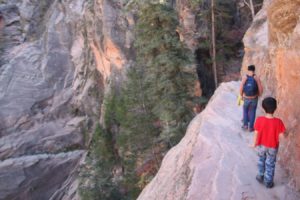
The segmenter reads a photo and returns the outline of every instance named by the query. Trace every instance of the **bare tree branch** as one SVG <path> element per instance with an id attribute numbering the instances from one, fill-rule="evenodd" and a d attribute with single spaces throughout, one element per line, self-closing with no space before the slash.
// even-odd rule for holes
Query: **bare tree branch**
<path id="1" fill-rule="evenodd" d="M 244 2 L 247 6 L 247 8 L 248 6 L 251 11 L 252 19 L 253 20 L 254 20 L 255 14 L 254 5 L 253 4 L 253 0 L 249 0 L 249 2 L 246 1 L 248 0 L 243 0 Z"/>
<path id="2" fill-rule="evenodd" d="M 211 0 L 211 18 L 212 22 L 211 26 L 212 42 L 212 65 L 214 77 L 215 87 L 216 89 L 218 85 L 217 75 L 216 58 L 216 43 L 215 38 L 216 40 L 215 35 L 215 7 L 214 0 Z"/>

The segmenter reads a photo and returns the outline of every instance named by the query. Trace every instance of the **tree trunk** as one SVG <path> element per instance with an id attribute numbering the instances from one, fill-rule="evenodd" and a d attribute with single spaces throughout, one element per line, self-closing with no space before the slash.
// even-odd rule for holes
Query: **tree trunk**
<path id="1" fill-rule="evenodd" d="M 252 16 L 253 21 L 254 20 L 255 14 L 254 5 L 253 4 L 253 0 L 249 0 L 250 2 L 250 8 Z"/>
<path id="2" fill-rule="evenodd" d="M 249 0 L 249 2 L 246 1 L 248 0 L 244 0 L 244 2 L 249 8 L 251 10 L 252 20 L 254 20 L 255 15 L 255 11 L 254 7 L 253 0 Z"/>
<path id="3" fill-rule="evenodd" d="M 215 15 L 214 10 L 215 4 L 214 0 L 211 0 L 211 21 L 212 19 L 211 28 L 211 32 L 212 36 L 211 34 L 212 40 L 212 66 L 214 78 L 215 86 L 216 89 L 218 85 L 217 74 L 217 69 L 216 65 L 217 67 L 216 60 L 216 43 L 215 39 L 216 41 L 215 34 Z"/>

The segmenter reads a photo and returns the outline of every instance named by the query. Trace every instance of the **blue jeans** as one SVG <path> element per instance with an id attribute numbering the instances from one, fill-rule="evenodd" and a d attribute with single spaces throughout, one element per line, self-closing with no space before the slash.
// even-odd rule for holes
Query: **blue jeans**
<path id="1" fill-rule="evenodd" d="M 275 171 L 276 157 L 278 150 L 277 148 L 268 148 L 263 146 L 259 146 L 258 149 L 258 157 L 259 155 L 258 164 L 258 175 L 262 177 L 264 177 L 264 183 L 272 183 L 273 181 Z"/>
<path id="2" fill-rule="evenodd" d="M 253 130 L 254 126 L 255 118 L 256 114 L 256 110 L 258 101 L 258 98 L 250 99 L 244 98 L 243 113 L 243 123 L 244 127 L 248 127 L 250 128 L 248 129 Z M 249 123 L 249 126 L 248 125 Z"/>

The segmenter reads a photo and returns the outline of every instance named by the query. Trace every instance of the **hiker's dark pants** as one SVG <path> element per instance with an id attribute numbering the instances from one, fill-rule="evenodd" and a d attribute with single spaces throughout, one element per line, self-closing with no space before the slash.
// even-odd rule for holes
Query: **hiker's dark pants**
<path id="1" fill-rule="evenodd" d="M 264 177 L 264 183 L 269 184 L 267 183 L 272 183 L 273 181 L 275 171 L 276 157 L 278 151 L 277 148 L 268 148 L 263 146 L 259 146 L 258 149 L 258 157 L 259 155 L 258 164 L 258 175 Z"/>
<path id="2" fill-rule="evenodd" d="M 244 127 L 248 127 L 251 131 L 252 130 L 254 129 L 254 125 L 256 113 L 257 104 L 258 102 L 258 98 L 251 99 L 245 98 L 244 97 L 243 114 L 243 121 Z"/>

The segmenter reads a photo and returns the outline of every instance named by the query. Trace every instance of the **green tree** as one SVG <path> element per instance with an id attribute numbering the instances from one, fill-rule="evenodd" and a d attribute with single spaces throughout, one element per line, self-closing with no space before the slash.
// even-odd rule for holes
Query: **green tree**
<path id="1" fill-rule="evenodd" d="M 112 134 L 107 131 L 103 129 L 98 125 L 95 130 L 92 141 L 90 146 L 89 155 L 87 156 L 86 163 L 82 168 L 80 172 L 81 182 L 80 181 L 79 191 L 81 196 L 83 200 L 101 200 L 105 199 L 116 200 L 120 200 L 122 196 L 119 190 L 117 183 L 113 181 L 114 175 L 112 171 L 113 166 L 118 165 L 118 160 L 113 150 Z"/>
<path id="2" fill-rule="evenodd" d="M 149 4 L 142 8 L 137 22 L 135 46 L 137 53 L 137 64 L 142 67 L 145 74 L 145 79 L 146 91 L 149 97 L 149 101 L 153 102 L 152 112 L 161 121 L 162 127 L 161 137 L 168 142 L 170 146 L 175 145 L 183 135 L 186 127 L 191 118 L 191 108 L 189 107 L 192 100 L 192 95 L 191 88 L 193 88 L 196 73 L 190 66 L 192 61 L 191 52 L 183 46 L 179 39 L 179 34 L 175 31 L 178 26 L 178 21 L 176 13 L 174 9 L 164 4 Z"/>
<path id="3" fill-rule="evenodd" d="M 236 59 L 237 51 L 240 50 L 240 45 L 241 43 L 238 39 L 240 31 L 237 19 L 239 17 L 234 14 L 237 13 L 237 5 L 232 2 L 232 0 L 189 0 L 190 6 L 194 11 L 196 13 L 198 13 L 196 19 L 199 25 L 206 25 L 207 33 L 202 35 L 206 35 L 206 38 L 201 38 L 199 47 L 200 51 L 198 52 L 204 52 L 208 51 L 210 55 L 202 54 L 201 57 L 202 63 L 206 56 L 207 63 L 206 61 L 204 64 L 207 68 L 211 74 L 209 78 L 214 80 L 215 87 L 217 87 L 222 78 L 225 73 L 225 67 L 229 68 L 228 61 L 231 59 Z M 205 76 L 207 70 L 203 69 L 203 64 L 200 66 L 198 64 L 198 71 L 202 72 L 202 75 Z M 207 97 L 210 97 L 211 93 L 210 91 Z M 235 33 L 237 38 L 233 38 Z"/>
<path id="4" fill-rule="evenodd" d="M 176 13 L 173 8 L 169 7 L 170 3 L 164 4 L 144 3 L 139 12 L 137 21 L 135 46 L 136 54 L 136 64 L 128 70 L 127 80 L 120 91 L 113 91 L 105 100 L 105 114 L 103 128 L 98 127 L 96 131 L 92 142 L 87 170 L 83 170 L 82 176 L 81 193 L 83 199 L 136 199 L 143 186 L 150 181 L 158 169 L 162 158 L 167 149 L 176 144 L 182 137 L 188 124 L 192 117 L 192 105 L 193 95 L 191 90 L 194 88 L 196 71 L 191 66 L 192 61 L 191 52 L 183 46 L 176 31 L 178 27 L 178 21 Z M 122 171 L 118 179 L 113 171 L 116 167 Z M 150 170 L 143 168 L 146 160 L 151 163 Z"/>
<path id="5" fill-rule="evenodd" d="M 124 176 L 122 185 L 126 187 L 128 199 L 135 199 L 142 188 L 138 187 L 139 177 L 138 179 L 136 171 L 137 165 L 137 160 L 143 156 L 147 157 L 147 150 L 152 148 L 157 142 L 157 137 L 159 134 L 159 128 L 154 126 L 157 119 L 151 111 L 152 103 L 149 99 L 148 93 L 146 91 L 146 86 L 144 80 L 144 76 L 143 69 L 136 66 L 133 66 L 129 71 L 127 76 L 128 80 L 122 92 L 120 104 L 124 106 L 124 110 L 118 119 L 120 123 L 120 131 L 117 138 L 117 142 L 124 172 Z"/>
<path id="6" fill-rule="evenodd" d="M 138 17 L 136 28 L 136 39 L 134 44 L 136 52 L 136 64 L 130 68 L 127 75 L 128 79 L 122 91 L 121 100 L 120 104 L 124 105 L 123 116 L 119 118 L 120 130 L 117 139 L 120 155 L 124 169 L 124 175 L 123 184 L 128 187 L 127 196 L 133 199 L 144 184 L 149 182 L 159 167 L 162 155 L 167 149 L 176 144 L 181 139 L 185 132 L 186 127 L 192 117 L 191 107 L 192 99 L 192 92 L 195 82 L 195 71 L 190 65 L 192 61 L 191 52 L 185 48 L 180 41 L 176 30 L 178 26 L 178 21 L 176 13 L 168 4 L 148 4 L 141 7 Z M 141 160 L 154 160 L 155 170 L 143 172 L 143 169 L 139 170 Z M 141 177 L 137 177 L 137 171 L 141 171 L 139 175 Z"/>

